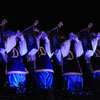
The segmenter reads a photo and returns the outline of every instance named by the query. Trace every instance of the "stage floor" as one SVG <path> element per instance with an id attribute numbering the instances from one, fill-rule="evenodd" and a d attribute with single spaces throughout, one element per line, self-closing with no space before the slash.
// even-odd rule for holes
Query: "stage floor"
<path id="1" fill-rule="evenodd" d="M 71 91 L 59 90 L 44 90 L 38 91 L 34 89 L 30 89 L 28 90 L 24 93 L 16 93 L 16 88 L 5 88 L 0 89 L 0 100 L 9 100 L 7 99 L 12 100 L 90 100 L 88 99 L 93 100 L 100 100 L 100 95 L 98 90 L 98 92 L 96 91 L 88 91 L 84 92 L 84 91 L 77 92 L 77 91 L 72 93 Z"/>

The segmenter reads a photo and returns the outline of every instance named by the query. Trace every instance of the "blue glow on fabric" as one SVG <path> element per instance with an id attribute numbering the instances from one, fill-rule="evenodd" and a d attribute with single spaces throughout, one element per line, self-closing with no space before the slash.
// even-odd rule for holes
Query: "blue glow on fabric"
<path id="1" fill-rule="evenodd" d="M 97 73 L 93 73 L 93 78 L 95 78 L 100 79 L 100 72 L 95 72 Z"/>
<path id="2" fill-rule="evenodd" d="M 10 83 L 10 87 L 20 87 L 20 86 L 24 87 L 25 86 L 26 78 L 26 74 L 24 74 L 12 73 L 13 74 L 8 74 L 9 81 Z M 21 84 L 22 85 L 19 84 L 20 82 Z"/>
<path id="3" fill-rule="evenodd" d="M 67 90 L 73 90 L 71 91 L 78 90 L 82 90 L 83 88 L 83 79 L 82 75 L 67 75 L 66 74 L 65 79 L 67 86 Z"/>
<path id="4" fill-rule="evenodd" d="M 13 74 L 8 74 L 9 81 L 10 85 L 10 87 L 17 87 L 17 89 L 16 93 L 24 93 L 26 89 L 25 87 L 26 85 L 26 74 L 22 74 L 12 73 Z M 22 87 L 24 88 L 21 88 Z"/>
<path id="5" fill-rule="evenodd" d="M 18 47 L 14 47 L 8 54 L 7 59 L 8 63 L 7 64 L 7 70 L 10 71 L 24 71 L 25 73 L 25 67 L 22 60 L 21 56 L 18 49 L 16 48 Z M 16 58 L 12 58 L 12 57 L 14 54 L 13 53 L 13 49 L 16 49 L 18 53 L 18 57 Z"/>
<path id="6" fill-rule="evenodd" d="M 8 30 L 3 33 L 4 35 L 9 34 L 10 36 L 15 34 L 14 33 L 12 30 Z"/>
<path id="7" fill-rule="evenodd" d="M 25 29 L 23 33 L 26 34 L 24 36 L 26 37 L 24 37 L 26 41 L 28 52 L 29 52 L 34 48 L 38 49 L 35 35 L 33 28 L 33 27 L 28 28 L 26 31 Z"/>
<path id="8" fill-rule="evenodd" d="M 52 88 L 53 84 L 53 73 L 51 72 L 38 72 L 36 73 L 35 74 L 35 78 L 38 90 L 39 89 L 52 89 L 53 87 Z"/>

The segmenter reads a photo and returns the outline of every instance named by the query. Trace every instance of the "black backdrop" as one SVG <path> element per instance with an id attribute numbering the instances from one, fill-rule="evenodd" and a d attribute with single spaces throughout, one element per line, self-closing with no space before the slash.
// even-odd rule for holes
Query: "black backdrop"
<path id="1" fill-rule="evenodd" d="M 99 8 L 100 10 L 99 3 L 93 1 L 89 2 L 83 1 L 81 0 L 80 2 L 75 0 L 76 1 L 72 1 L 70 0 L 70 2 L 66 1 L 48 1 L 50 0 L 44 1 L 32 1 L 32 2 L 24 0 L 25 1 L 18 1 L 12 0 L 14 1 L 8 1 L 10 2 L 5 1 L 0 3 L 0 24 L 3 18 L 5 18 L 8 20 L 8 24 L 6 25 L 4 30 L 12 30 L 17 31 L 15 30 L 20 29 L 21 31 L 25 29 L 31 25 L 33 24 L 34 20 L 38 19 L 40 23 L 40 29 L 46 31 L 47 31 L 57 26 L 58 22 L 61 21 L 64 23 L 63 30 L 64 34 L 68 34 L 71 32 L 77 33 L 78 32 L 84 28 L 87 27 L 88 23 L 92 22 L 94 26 L 93 25 L 92 30 L 96 32 L 100 31 L 100 13 Z M 60 70 L 57 72 L 60 73 Z M 59 86 L 61 85 L 60 83 Z"/>
<path id="2" fill-rule="evenodd" d="M 99 30 L 100 23 L 99 4 L 98 2 L 94 2 L 76 1 L 47 1 L 26 1 L 20 1 L 16 0 L 18 1 L 2 2 L 1 1 L 0 10 L 0 21 L 4 18 L 6 18 L 8 20 L 8 24 L 6 25 L 5 30 L 8 29 L 16 30 L 18 29 L 23 30 L 33 24 L 34 20 L 38 19 L 40 23 L 40 26 L 41 30 L 47 31 L 56 26 L 59 21 L 63 21 L 64 24 L 63 29 L 64 33 L 67 34 L 72 31 L 76 33 L 78 32 L 82 29 L 86 27 L 87 27 L 88 23 L 92 22 L 94 26 L 93 26 L 92 30 L 98 32 L 100 29 Z"/>

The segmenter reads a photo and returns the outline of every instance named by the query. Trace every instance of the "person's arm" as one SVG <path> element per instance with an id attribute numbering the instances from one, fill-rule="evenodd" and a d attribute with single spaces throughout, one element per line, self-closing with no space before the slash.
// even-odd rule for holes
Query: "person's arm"
<path id="1" fill-rule="evenodd" d="M 51 53 L 50 42 L 49 38 L 48 37 L 47 32 L 46 34 L 43 30 L 41 34 L 42 34 L 42 37 L 45 41 L 45 46 L 46 52 L 50 58 L 52 57 L 53 53 Z"/>
<path id="2" fill-rule="evenodd" d="M 61 48 L 61 52 L 63 57 L 65 57 L 69 54 L 70 50 L 71 42 L 73 40 L 74 36 L 75 36 L 73 32 L 72 31 L 69 35 L 69 39 L 68 39 L 62 43 Z"/>
<path id="3" fill-rule="evenodd" d="M 63 57 L 65 57 L 69 54 L 70 50 L 71 42 L 69 38 L 68 40 L 64 41 L 61 46 L 61 52 Z"/>
<path id="4" fill-rule="evenodd" d="M 0 52 L 5 62 L 7 62 L 6 54 L 5 53 L 5 49 L 4 48 L 0 48 Z"/>
<path id="5" fill-rule="evenodd" d="M 58 48 L 54 53 L 56 58 L 59 63 L 59 65 L 62 65 L 63 63 L 62 59 L 64 58 L 62 57 L 65 57 L 69 54 L 70 50 L 71 40 L 69 39 L 65 41 L 64 41 L 61 46 L 59 50 Z"/>
<path id="6" fill-rule="evenodd" d="M 59 62 L 59 65 L 62 65 L 62 57 L 63 59 L 61 52 L 60 48 L 59 50 L 58 48 L 54 53 L 54 54 L 56 58 L 57 62 Z"/>
<path id="7" fill-rule="evenodd" d="M 27 48 L 26 41 L 25 40 L 22 32 L 19 31 L 21 30 L 17 30 L 16 35 L 16 40 L 20 39 L 19 40 L 19 49 L 21 56 L 25 55 L 27 52 Z"/>
<path id="8" fill-rule="evenodd" d="M 78 38 L 77 36 L 74 40 L 75 40 L 75 44 L 74 47 L 76 55 L 76 57 L 79 57 L 84 53 L 82 43 Z"/>
<path id="9" fill-rule="evenodd" d="M 98 44 L 98 40 L 100 39 L 100 33 L 98 31 L 96 38 L 93 38 L 91 41 L 92 45 L 92 49 L 94 50 L 87 50 L 85 54 L 85 56 L 87 59 L 94 55 L 95 52 Z"/>
<path id="10" fill-rule="evenodd" d="M 5 42 L 5 48 L 7 53 L 9 53 L 16 45 L 16 36 L 14 35 L 9 37 L 8 37 L 6 41 Z"/>
<path id="11" fill-rule="evenodd" d="M 55 52 L 51 53 L 50 42 L 50 41 L 46 33 L 44 31 L 42 34 L 42 37 L 45 41 L 45 48 L 47 53 L 50 58 L 51 58 L 54 54 L 56 58 L 60 65 L 61 61 L 61 57 L 62 57 L 60 49 L 55 50 Z"/>
<path id="12" fill-rule="evenodd" d="M 34 48 L 28 53 L 28 58 L 29 56 L 30 61 L 35 61 L 35 55 L 38 51 L 40 46 L 40 41 L 42 34 L 40 34 L 36 37 L 37 45 L 38 49 Z"/>

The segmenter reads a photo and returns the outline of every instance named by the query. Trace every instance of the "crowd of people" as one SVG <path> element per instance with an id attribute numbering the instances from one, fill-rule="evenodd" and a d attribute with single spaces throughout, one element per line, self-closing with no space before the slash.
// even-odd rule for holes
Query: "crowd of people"
<path id="1" fill-rule="evenodd" d="M 34 41 L 36 42 L 37 48 L 33 48 L 30 50 L 28 50 L 28 45 L 27 47 L 26 39 L 24 33 L 17 29 L 15 33 L 13 30 L 9 30 L 3 31 L 3 29 L 7 21 L 5 18 L 0 26 L 1 30 L 0 34 L 1 34 L 0 41 L 4 43 L 4 47 L 0 47 L 0 87 L 4 86 L 5 82 L 8 81 L 9 85 L 9 87 L 18 87 L 18 89 L 19 93 L 24 92 L 29 88 L 32 87 L 38 90 L 39 91 L 43 89 L 46 90 L 64 89 L 73 93 L 77 91 L 84 91 L 88 89 L 90 90 L 94 90 L 94 89 L 98 91 L 100 86 L 99 87 L 100 75 L 100 53 L 99 55 L 100 51 L 99 52 L 100 46 L 99 42 L 100 37 L 100 33 L 99 32 L 95 33 L 91 31 L 90 30 L 92 24 L 90 23 L 87 28 L 84 29 L 78 34 L 72 32 L 71 31 L 67 37 L 65 34 L 61 33 L 61 29 L 63 26 L 63 22 L 59 22 L 57 26 L 51 30 L 47 32 L 43 31 L 40 30 L 38 26 L 40 21 L 36 20 L 35 20 L 33 25 L 32 28 L 35 36 L 35 40 Z M 90 42 L 90 46 L 92 46 L 92 49 L 88 49 L 87 40 L 82 40 L 80 36 L 81 32 L 86 32 L 89 36 Z M 19 87 L 23 87 L 23 91 L 21 91 Z M 31 42 L 32 40 L 32 36 L 30 40 Z"/>

